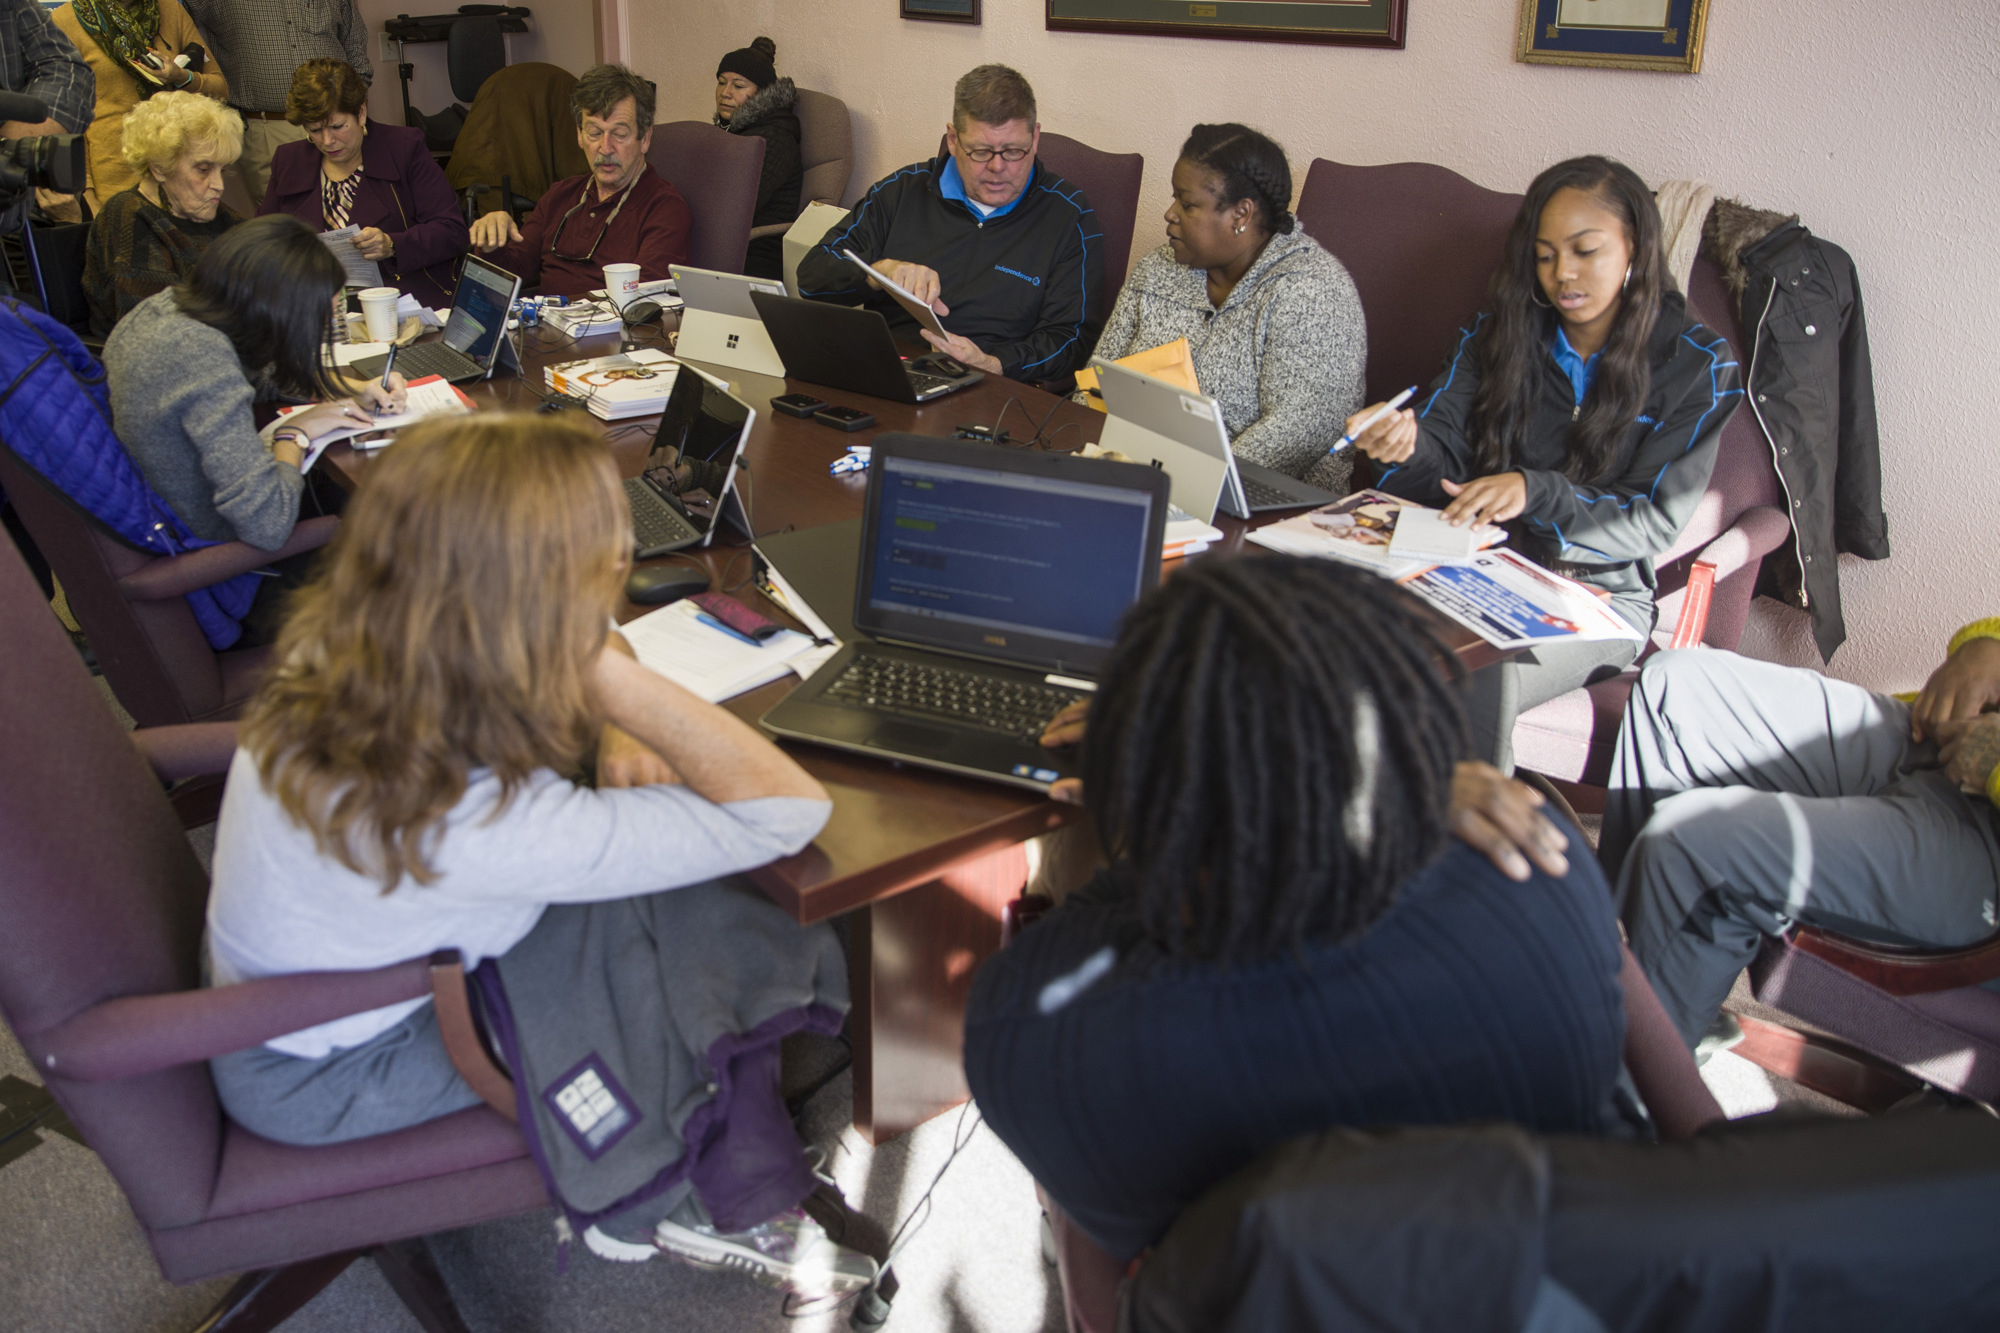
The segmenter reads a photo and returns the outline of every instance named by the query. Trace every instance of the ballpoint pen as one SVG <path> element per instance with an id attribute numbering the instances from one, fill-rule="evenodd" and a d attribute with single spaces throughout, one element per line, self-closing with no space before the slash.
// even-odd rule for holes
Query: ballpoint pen
<path id="1" fill-rule="evenodd" d="M 390 387 L 390 379 L 399 349 L 399 345 L 392 343 L 389 349 L 381 382 L 381 388 L 387 391 Z"/>
<path id="2" fill-rule="evenodd" d="M 1329 454 L 1337 452 L 1354 444 L 1357 438 L 1385 417 L 1399 409 L 1411 399 L 1418 390 L 1418 386 L 1412 385 L 1397 395 L 1353 428 L 1328 450 Z"/>

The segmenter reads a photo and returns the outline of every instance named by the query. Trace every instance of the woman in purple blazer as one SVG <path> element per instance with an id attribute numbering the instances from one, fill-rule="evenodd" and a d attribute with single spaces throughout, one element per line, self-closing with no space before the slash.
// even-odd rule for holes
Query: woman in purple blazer
<path id="1" fill-rule="evenodd" d="M 351 66 L 336 58 L 315 58 L 297 67 L 287 101 L 286 119 L 306 130 L 309 140 L 281 146 L 273 156 L 270 179 L 260 213 L 286 212 L 322 232 L 352 225 L 360 229 L 354 240 L 363 255 L 380 263 L 384 280 L 438 310 L 449 306 L 456 283 L 458 260 L 470 247 L 469 230 L 444 173 L 427 151 L 422 130 L 368 122 L 365 85 Z"/>

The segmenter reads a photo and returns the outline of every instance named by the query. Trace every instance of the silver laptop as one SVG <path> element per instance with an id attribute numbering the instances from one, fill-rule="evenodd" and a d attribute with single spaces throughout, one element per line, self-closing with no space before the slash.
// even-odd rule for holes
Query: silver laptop
<path id="1" fill-rule="evenodd" d="M 394 367 L 409 381 L 435 374 L 454 384 L 489 379 L 503 364 L 520 374 L 518 351 L 507 331 L 508 316 L 520 292 L 521 278 L 477 256 L 466 254 L 441 339 L 400 347 Z M 387 364 L 387 355 L 356 361 L 351 368 L 355 374 L 371 378 L 381 376 Z"/>
<path id="2" fill-rule="evenodd" d="M 1038 737 L 1056 712 L 1090 693 L 1129 607 L 1158 582 L 1169 481 L 1158 469 L 1067 454 L 995 449 L 988 445 L 887 432 L 874 439 L 862 525 L 853 619 L 858 636 L 761 719 L 772 734 L 1039 790 L 1074 772 L 1075 755 L 1041 748 Z"/>
<path id="3" fill-rule="evenodd" d="M 785 368 L 749 295 L 755 292 L 786 296 L 782 282 L 673 264 L 669 267 L 684 305 L 675 348 L 675 356 L 782 379 Z"/>
<path id="4" fill-rule="evenodd" d="M 634 527 L 635 558 L 642 559 L 689 547 L 708 547 L 722 523 L 727 523 L 747 538 L 755 534 L 735 486 L 742 454 L 757 415 L 754 407 L 730 393 L 727 382 L 683 362 L 678 369 L 642 474 L 624 481 Z M 704 509 L 687 503 L 674 487 L 673 466 L 682 458 L 727 462 L 726 474 L 719 491 Z"/>
<path id="5" fill-rule="evenodd" d="M 1241 520 L 1255 512 L 1320 506 L 1340 497 L 1259 464 L 1237 458 L 1231 446 L 1221 408 L 1213 398 L 1188 392 L 1164 380 L 1100 358 L 1093 359 L 1109 418 L 1099 443 L 1104 450 L 1115 450 L 1139 462 L 1159 465 L 1173 480 L 1173 504 L 1204 522 L 1212 522 L 1217 509 Z"/>

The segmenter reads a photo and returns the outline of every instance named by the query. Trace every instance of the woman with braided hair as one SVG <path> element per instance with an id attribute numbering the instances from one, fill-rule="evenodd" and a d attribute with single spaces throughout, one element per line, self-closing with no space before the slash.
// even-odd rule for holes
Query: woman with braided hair
<path id="1" fill-rule="evenodd" d="M 1618 937 L 1607 888 L 1596 864 L 1527 847 L 1540 868 L 1512 877 L 1480 849 L 1458 839 L 1464 734 L 1453 663 L 1406 596 L 1375 576 L 1329 562 L 1254 557 L 1197 561 L 1135 607 L 1099 680 L 1080 766 L 1109 866 L 982 966 L 971 991 L 964 1044 L 967 1079 L 987 1121 L 1076 1222 L 1114 1254 L 1128 1257 L 1154 1242 L 1186 1202 L 1283 1139 L 1337 1125 L 1443 1123 L 1499 1117 L 1550 1132 L 1609 1129 L 1624 1030 Z"/>
<path id="2" fill-rule="evenodd" d="M 1120 293 L 1095 353 L 1114 360 L 1186 337 L 1200 387 L 1219 402 L 1237 455 L 1344 494 L 1352 461 L 1327 452 L 1340 437 L 1340 421 L 1362 404 L 1367 329 L 1358 295 L 1345 267 L 1298 227 L 1289 209 L 1293 182 L 1284 151 L 1273 140 L 1240 123 L 1195 125 L 1172 172 L 1173 198 L 1165 215 L 1169 242 L 1138 261 Z"/>
<path id="3" fill-rule="evenodd" d="M 1491 284 L 1490 304 L 1459 335 L 1429 392 L 1359 435 L 1355 447 L 1384 466 L 1377 485 L 1404 498 L 1443 506 L 1451 522 L 1506 524 L 1518 550 L 1592 586 L 1642 635 L 1654 628 L 1654 560 L 1672 547 L 1706 491 L 1722 428 L 1742 398 L 1738 363 L 1726 341 L 1691 316 L 1666 266 L 1660 217 L 1649 187 L 1624 164 L 1592 155 L 1561 162 L 1539 174 L 1525 195 Z M 1542 647 L 1474 676 L 1467 701 L 1475 750 L 1506 771 L 1512 767 L 1511 737 L 1516 714 L 1629 665 L 1640 644 L 1616 640 Z"/>

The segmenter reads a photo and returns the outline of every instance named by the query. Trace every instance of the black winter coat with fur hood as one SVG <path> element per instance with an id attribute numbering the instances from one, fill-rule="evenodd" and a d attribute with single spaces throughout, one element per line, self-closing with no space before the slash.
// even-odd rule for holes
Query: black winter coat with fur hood
<path id="1" fill-rule="evenodd" d="M 728 122 L 717 121 L 730 133 L 764 138 L 766 147 L 752 225 L 791 224 L 799 214 L 802 176 L 801 125 L 796 113 L 797 93 L 792 79 L 782 77 L 758 91 L 735 110 Z M 751 240 L 744 271 L 751 276 L 782 278 L 782 236 L 775 235 Z"/>

